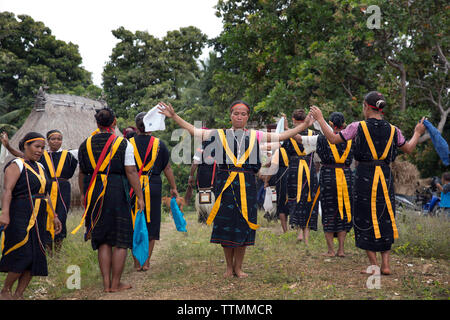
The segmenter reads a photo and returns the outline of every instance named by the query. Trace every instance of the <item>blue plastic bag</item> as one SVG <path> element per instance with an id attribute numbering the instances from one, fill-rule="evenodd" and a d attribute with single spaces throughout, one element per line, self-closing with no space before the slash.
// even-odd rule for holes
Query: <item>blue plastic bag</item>
<path id="1" fill-rule="evenodd" d="M 135 221 L 133 237 L 133 246 L 132 250 L 133 256 L 139 261 L 141 268 L 149 256 L 149 241 L 145 215 L 142 210 L 137 213 Z"/>
<path id="2" fill-rule="evenodd" d="M 183 232 L 187 232 L 186 225 L 186 221 L 184 217 L 184 214 L 180 209 L 176 201 L 176 197 L 173 197 L 170 202 L 170 203 L 172 214 L 177 231 Z"/>
<path id="3" fill-rule="evenodd" d="M 424 124 L 429 133 L 430 136 L 435 149 L 445 166 L 447 166 L 450 164 L 449 159 L 449 148 L 448 144 L 445 139 L 441 136 L 440 132 L 427 120 L 424 120 Z"/>

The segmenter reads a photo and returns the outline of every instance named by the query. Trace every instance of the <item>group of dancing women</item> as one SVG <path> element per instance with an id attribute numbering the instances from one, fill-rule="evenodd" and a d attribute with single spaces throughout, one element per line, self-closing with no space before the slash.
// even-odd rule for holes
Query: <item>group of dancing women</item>
<path id="1" fill-rule="evenodd" d="M 343 244 L 347 232 L 354 228 L 356 247 L 366 251 L 370 265 L 377 265 L 377 252 L 381 253 L 381 274 L 390 275 L 389 256 L 392 244 L 399 234 L 395 220 L 394 186 L 389 164 L 396 159 L 398 149 L 409 154 L 414 149 L 425 129 L 422 119 L 416 126 L 412 138 L 407 142 L 400 130 L 383 119 L 383 109 L 386 105 L 385 99 L 379 92 L 370 92 L 364 97 L 363 108 L 364 120 L 345 125 L 343 114 L 334 111 L 326 122 L 319 107 L 311 106 L 308 114 L 301 110 L 293 111 L 293 128 L 277 133 L 246 128 L 252 112 L 251 107 L 243 101 L 234 101 L 229 108 L 231 127 L 222 129 L 198 128 L 181 118 L 170 104 L 159 103 L 159 112 L 202 141 L 204 146 L 213 140 L 214 185 L 212 197 L 200 197 L 206 202 L 210 202 L 209 212 L 205 218 L 207 224 L 213 224 L 210 242 L 222 245 L 226 263 L 225 277 L 247 277 L 243 265 L 246 248 L 255 244 L 256 231 L 258 227 L 257 176 L 276 189 L 276 209 L 284 230 L 289 216 L 289 223 L 300 230 L 298 239 L 307 242 L 310 229 L 317 230 L 318 204 L 320 200 L 322 212 L 322 223 L 328 248 L 327 255 L 334 255 L 333 238 L 340 240 L 336 256 L 344 256 Z M 128 249 L 133 248 L 133 230 L 137 213 L 143 211 L 146 220 L 149 240 L 149 257 L 143 265 L 134 258 L 135 270 L 148 271 L 153 248 L 160 235 L 162 183 L 161 172 L 167 177 L 171 197 L 179 197 L 169 158 L 169 152 L 164 142 L 145 130 L 144 119 L 145 111 L 136 116 L 136 134 L 129 139 L 115 135 L 116 118 L 112 109 L 105 107 L 94 114 L 98 128 L 85 140 L 75 152 L 62 149 L 63 134 L 54 128 L 45 137 L 39 133 L 29 132 L 20 141 L 18 150 L 10 145 L 6 135 L 2 135 L 1 142 L 16 158 L 5 165 L 0 223 L 3 233 L 1 247 L 0 272 L 7 273 L 0 295 L 1 299 L 21 299 L 33 276 L 48 276 L 46 255 L 60 248 L 63 240 L 67 235 L 66 221 L 71 201 L 70 180 L 79 167 L 78 183 L 84 210 L 79 225 L 70 233 L 75 234 L 84 226 L 84 240 L 90 240 L 93 250 L 98 250 L 98 262 L 105 292 L 115 292 L 132 288 L 130 284 L 121 281 Z M 316 152 L 321 162 L 319 180 L 312 160 L 312 152 Z M 261 151 L 271 149 L 272 156 L 267 163 L 263 163 Z M 273 165 L 278 169 L 268 174 L 263 169 Z M 320 133 L 309 129 L 314 123 L 320 127 Z M 357 163 L 355 173 L 349 168 L 354 159 Z M 12 286 L 17 282 L 15 292 Z"/>

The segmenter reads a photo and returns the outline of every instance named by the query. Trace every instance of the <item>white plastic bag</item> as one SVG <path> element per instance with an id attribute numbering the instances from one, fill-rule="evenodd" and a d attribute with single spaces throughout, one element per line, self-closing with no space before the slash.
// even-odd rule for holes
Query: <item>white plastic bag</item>
<path id="1" fill-rule="evenodd" d="M 265 197 L 263 207 L 266 212 L 271 211 L 273 207 L 272 198 L 272 190 L 270 187 L 266 187 L 265 190 Z"/>

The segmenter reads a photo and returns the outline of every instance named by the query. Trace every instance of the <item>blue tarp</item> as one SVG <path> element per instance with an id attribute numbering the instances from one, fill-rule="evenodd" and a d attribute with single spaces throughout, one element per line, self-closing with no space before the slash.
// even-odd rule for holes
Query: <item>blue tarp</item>
<path id="1" fill-rule="evenodd" d="M 183 232 L 187 232 L 186 225 L 186 221 L 184 217 L 184 214 L 180 209 L 176 201 L 176 197 L 173 197 L 170 202 L 170 203 L 172 214 L 177 231 Z"/>
<path id="2" fill-rule="evenodd" d="M 136 216 L 134 228 L 133 239 L 133 246 L 132 250 L 133 256 L 139 261 L 141 268 L 149 256 L 149 242 L 148 233 L 145 215 L 143 211 L 139 211 Z"/>
<path id="3" fill-rule="evenodd" d="M 447 166 L 450 164 L 449 159 L 449 148 L 448 144 L 441 134 L 428 120 L 424 120 L 424 124 L 430 135 L 433 144 L 436 151 L 444 164 Z"/>

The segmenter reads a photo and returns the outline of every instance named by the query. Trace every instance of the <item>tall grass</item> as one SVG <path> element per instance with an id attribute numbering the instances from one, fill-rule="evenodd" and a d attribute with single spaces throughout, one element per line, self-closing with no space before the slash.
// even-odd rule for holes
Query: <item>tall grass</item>
<path id="1" fill-rule="evenodd" d="M 420 216 L 418 212 L 399 210 L 396 219 L 399 230 L 399 238 L 393 246 L 393 251 L 398 254 L 427 258 L 450 259 L 450 220 L 445 217 L 440 217 Z"/>

